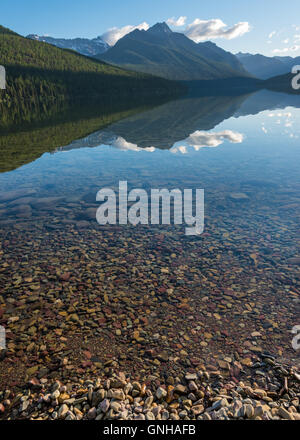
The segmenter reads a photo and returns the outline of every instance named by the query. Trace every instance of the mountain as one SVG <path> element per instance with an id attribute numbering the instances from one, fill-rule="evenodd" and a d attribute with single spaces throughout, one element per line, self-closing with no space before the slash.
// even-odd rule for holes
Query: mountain
<path id="1" fill-rule="evenodd" d="M 94 39 L 78 38 L 73 39 L 55 38 L 48 36 L 39 36 L 35 34 L 31 34 L 26 37 L 33 40 L 34 40 L 48 43 L 60 48 L 68 49 L 73 50 L 83 55 L 92 57 L 99 54 L 106 52 L 110 47 L 100 36 Z"/>
<path id="2" fill-rule="evenodd" d="M 216 44 L 210 41 L 201 43 L 197 43 L 202 55 L 211 60 L 218 62 L 225 62 L 228 64 L 238 72 L 245 74 L 242 64 L 235 55 L 218 47 Z M 244 76 L 246 75 L 241 75 Z"/>
<path id="3" fill-rule="evenodd" d="M 143 74 L 127 71 L 87 57 L 65 49 L 61 49 L 45 43 L 25 38 L 5 28 L 0 26 L 0 62 L 6 68 L 7 84 L 6 90 L 0 90 L 0 102 L 1 124 L 5 126 L 23 121 L 28 122 L 49 117 L 52 112 L 56 112 L 65 105 L 72 105 L 73 100 L 100 101 L 106 98 L 110 100 L 152 100 L 154 96 L 162 97 L 173 96 L 182 91 L 182 87 L 173 82 Z"/>
<path id="4" fill-rule="evenodd" d="M 279 60 L 289 66 L 292 66 L 298 63 L 299 65 L 300 60 L 300 56 L 296 57 L 284 56 L 286 57 L 280 56 L 276 56 L 275 58 Z"/>
<path id="5" fill-rule="evenodd" d="M 240 62 L 235 56 L 218 47 L 214 44 L 209 42 L 197 44 L 182 33 L 172 32 L 166 23 L 158 23 L 147 30 L 136 30 L 126 35 L 104 54 L 100 54 L 97 58 L 115 65 L 128 69 L 140 72 L 149 73 L 169 79 L 176 80 L 201 80 L 218 79 L 234 77 L 244 77 L 249 76 Z"/>
<path id="6" fill-rule="evenodd" d="M 243 65 L 245 69 L 253 75 L 260 79 L 268 79 L 272 77 L 284 74 L 291 72 L 291 68 L 295 65 L 300 64 L 300 57 L 296 58 L 288 57 L 269 57 L 259 54 L 238 53 L 236 56 Z"/>

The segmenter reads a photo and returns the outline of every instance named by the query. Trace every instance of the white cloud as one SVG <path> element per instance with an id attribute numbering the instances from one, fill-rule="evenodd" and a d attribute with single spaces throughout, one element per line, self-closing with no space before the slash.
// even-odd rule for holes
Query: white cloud
<path id="1" fill-rule="evenodd" d="M 295 34 L 294 37 L 294 43 L 296 44 L 300 42 L 300 35 L 299 34 Z"/>
<path id="2" fill-rule="evenodd" d="M 268 37 L 270 39 L 274 38 L 273 37 L 276 33 L 276 31 L 274 31 L 270 33 Z"/>
<path id="3" fill-rule="evenodd" d="M 196 19 L 193 22 L 186 26 L 186 28 L 183 32 L 185 35 L 196 42 L 198 42 L 210 39 L 220 38 L 224 38 L 229 40 L 241 36 L 250 31 L 250 26 L 248 22 L 240 22 L 229 28 L 221 19 L 204 20 Z M 112 46 L 115 45 L 118 40 L 136 29 L 143 30 L 148 30 L 150 26 L 146 21 L 136 26 L 132 25 L 127 25 L 121 28 L 113 27 L 107 30 L 101 37 L 105 42 Z M 180 27 L 185 25 L 187 17 L 181 15 L 179 18 L 173 17 L 167 20 L 168 25 L 176 27 Z"/>
<path id="4" fill-rule="evenodd" d="M 244 139 L 243 134 L 229 130 L 225 130 L 218 133 L 202 131 L 196 131 L 193 133 L 184 141 L 188 146 L 174 146 L 171 150 L 172 153 L 178 153 L 187 154 L 187 147 L 191 147 L 196 151 L 198 151 L 202 148 L 207 147 L 217 147 L 227 140 L 233 143 L 242 143 Z"/>
<path id="5" fill-rule="evenodd" d="M 155 147 L 148 147 L 144 148 L 138 147 L 138 145 L 128 142 L 123 138 L 119 136 L 116 138 L 110 143 L 108 144 L 120 150 L 127 151 L 133 151 L 137 152 L 142 151 L 153 152 L 155 151 Z"/>
<path id="6" fill-rule="evenodd" d="M 225 130 L 225 131 L 217 133 L 201 131 L 197 131 L 190 135 L 187 139 L 187 143 L 194 147 L 195 149 L 205 147 L 216 147 L 222 144 L 225 139 L 233 143 L 242 143 L 243 139 L 243 134 L 229 130 Z"/>
<path id="7" fill-rule="evenodd" d="M 179 147 L 174 147 L 169 151 L 174 154 L 177 153 L 186 154 L 188 153 L 187 148 L 186 146 L 177 146 Z"/>
<path id="8" fill-rule="evenodd" d="M 275 49 L 274 48 L 273 53 L 282 53 L 293 52 L 300 51 L 300 45 L 295 45 L 293 46 L 280 49 Z"/>
<path id="9" fill-rule="evenodd" d="M 250 31 L 250 26 L 248 22 L 239 22 L 229 29 L 227 26 L 221 19 L 217 19 L 205 20 L 196 19 L 190 24 L 189 24 L 184 32 L 186 36 L 198 43 L 198 42 L 210 39 L 220 38 L 224 38 L 229 40 L 241 36 Z"/>
<path id="10" fill-rule="evenodd" d="M 150 26 L 147 22 L 144 22 L 136 26 L 128 25 L 121 28 L 114 27 L 109 29 L 104 33 L 101 37 L 105 42 L 112 46 L 116 44 L 117 41 L 129 33 L 135 30 L 135 29 L 144 30 L 148 30 Z"/>
<path id="11" fill-rule="evenodd" d="M 183 16 L 181 16 L 177 19 L 177 21 L 175 17 L 169 18 L 167 21 L 167 23 L 168 25 L 177 27 L 184 26 L 186 22 L 187 17 Z"/>
<path id="12" fill-rule="evenodd" d="M 284 39 L 280 41 L 284 46 L 285 47 L 279 48 L 275 48 L 272 52 L 275 54 L 291 54 L 300 50 L 300 34 L 298 33 L 294 33 L 295 31 L 300 30 L 298 26 L 294 25 L 290 26 L 295 29 L 293 30 L 292 31 L 292 35 L 290 29 L 288 33 L 286 28 L 282 29 L 279 31 L 275 31 L 270 34 L 268 43 L 274 42 L 274 38 L 271 42 L 272 36 L 276 35 L 278 38 L 280 34 L 285 34 Z M 277 39 L 279 45 L 279 40 L 277 37 Z M 295 53 L 294 56 L 296 55 Z"/>

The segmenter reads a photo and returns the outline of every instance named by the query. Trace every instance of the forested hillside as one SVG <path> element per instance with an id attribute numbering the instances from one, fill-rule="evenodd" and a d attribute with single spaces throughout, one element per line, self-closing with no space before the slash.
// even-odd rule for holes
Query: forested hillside
<path id="1" fill-rule="evenodd" d="M 121 99 L 143 99 L 148 96 L 173 96 L 181 90 L 181 86 L 176 83 L 148 75 L 127 71 L 81 55 L 68 50 L 64 50 L 45 43 L 24 38 L 6 28 L 0 26 L 0 65 L 5 66 L 7 77 L 7 89 L 0 91 L 0 108 L 2 124 L 21 121 L 34 121 L 43 118 L 43 115 L 53 113 L 62 106 L 69 105 L 75 101 L 82 100 Z"/>

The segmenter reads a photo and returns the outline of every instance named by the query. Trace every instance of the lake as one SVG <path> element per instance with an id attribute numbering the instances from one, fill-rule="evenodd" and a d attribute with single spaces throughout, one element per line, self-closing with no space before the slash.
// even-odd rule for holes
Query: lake
<path id="1" fill-rule="evenodd" d="M 6 329 L 7 350 L 0 376 L 0 386 L 17 385 L 33 375 L 70 378 L 116 365 L 121 369 L 136 376 L 157 375 L 174 378 L 184 369 L 205 366 L 212 370 L 222 369 L 238 381 L 244 367 L 253 365 L 261 353 L 268 353 L 292 365 L 299 364 L 299 352 L 292 348 L 292 328 L 299 324 L 300 202 L 300 97 L 263 90 L 252 94 L 236 96 L 187 97 L 126 115 L 99 129 L 93 123 L 93 132 L 77 140 L 76 122 L 72 125 L 75 140 L 67 137 L 70 127 L 52 123 L 51 128 L 11 131 L 2 135 L 0 189 L 0 322 Z M 118 191 L 119 181 L 128 181 L 128 189 L 205 189 L 205 221 L 203 235 L 186 236 L 184 225 L 100 225 L 96 222 L 97 192 L 105 187 Z"/>

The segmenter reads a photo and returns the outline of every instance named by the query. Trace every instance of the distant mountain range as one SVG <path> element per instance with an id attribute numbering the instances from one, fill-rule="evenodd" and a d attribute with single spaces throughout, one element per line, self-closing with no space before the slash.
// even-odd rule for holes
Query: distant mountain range
<path id="1" fill-rule="evenodd" d="M 289 57 L 268 57 L 261 54 L 239 53 L 235 55 L 222 49 L 215 44 L 209 41 L 197 44 L 182 33 L 173 32 L 165 22 L 156 24 L 146 31 L 136 29 L 122 38 L 111 48 L 100 36 L 94 39 L 80 38 L 71 39 L 55 38 L 48 36 L 40 36 L 33 34 L 27 35 L 28 39 L 47 43 L 65 49 L 71 49 L 83 55 L 95 58 L 113 65 L 133 71 L 150 74 L 168 79 L 190 81 L 227 79 L 228 78 L 255 78 L 264 80 L 290 73 L 293 66 L 300 64 L 300 57 L 295 58 Z"/>
<path id="2" fill-rule="evenodd" d="M 31 34 L 26 37 L 33 40 L 34 40 L 48 43 L 60 48 L 69 49 L 73 50 L 83 55 L 93 57 L 102 53 L 106 52 L 110 47 L 100 36 L 96 38 L 92 39 L 80 38 L 71 39 L 57 38 L 53 38 L 49 36 L 39 36 L 35 34 Z"/>
<path id="3" fill-rule="evenodd" d="M 239 53 L 235 55 L 243 65 L 246 70 L 251 74 L 256 77 L 260 79 L 269 79 L 269 78 L 289 73 L 294 65 L 300 64 L 300 57 L 295 58 L 289 57 L 269 57 L 259 54 Z"/>
<path id="4" fill-rule="evenodd" d="M 177 80 L 198 80 L 219 79 L 237 77 L 248 77 L 248 73 L 236 56 L 220 48 L 210 41 L 198 44 L 181 33 L 172 32 L 166 23 L 158 23 L 146 31 L 142 30 L 136 30 L 126 35 L 117 42 L 115 46 L 111 47 L 100 37 L 92 39 L 83 38 L 67 39 L 31 34 L 26 37 L 36 41 L 44 42 L 60 48 L 73 50 L 83 55 L 93 57 L 124 68 L 135 71 Z"/>
<path id="5" fill-rule="evenodd" d="M 172 32 L 166 23 L 158 23 L 146 31 L 137 29 L 121 38 L 114 46 L 104 53 L 97 56 L 101 60 L 127 69 L 159 76 L 169 79 L 178 80 L 203 80 L 220 79 L 236 77 L 245 77 L 250 76 L 236 56 L 220 48 L 213 43 L 209 42 L 201 43 L 197 44 L 182 33 Z"/>

